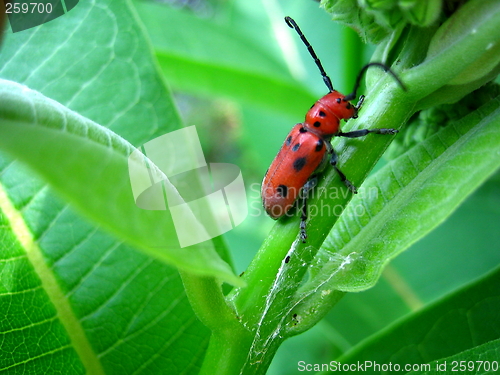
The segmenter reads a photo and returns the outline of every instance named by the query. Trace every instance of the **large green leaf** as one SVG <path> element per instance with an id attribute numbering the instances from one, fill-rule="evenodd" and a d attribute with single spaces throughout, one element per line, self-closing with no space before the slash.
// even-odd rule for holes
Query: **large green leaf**
<path id="1" fill-rule="evenodd" d="M 429 303 L 483 275 L 500 262 L 499 246 L 491 244 L 500 244 L 500 234 L 497 229 L 500 201 L 500 175 L 497 173 L 477 190 L 443 223 L 423 238 L 399 255 L 386 266 L 376 285 L 372 288 L 360 293 L 348 293 L 327 316 L 331 330 L 335 329 L 343 341 L 353 345 L 383 328 L 398 318 L 417 310 Z"/>
<path id="2" fill-rule="evenodd" d="M 174 372 L 183 369 L 187 373 L 195 373 L 201 362 L 208 332 L 195 318 L 191 311 L 177 272 L 173 269 L 140 253 L 97 230 L 63 206 L 46 190 L 24 207 L 25 217 L 41 216 L 36 224 L 40 227 L 34 232 L 23 224 L 23 220 L 12 206 L 8 207 L 2 193 L 1 231 L 0 286 L 0 332 L 1 342 L 0 369 L 8 373 L 120 374 L 129 373 L 154 373 L 159 368 Z M 15 172 L 12 165 L 1 170 L 13 180 Z M 17 181 L 16 188 L 24 188 L 22 181 Z"/>
<path id="3" fill-rule="evenodd" d="M 210 333 L 196 319 L 188 303 L 177 271 L 154 258 L 162 251 L 151 257 L 123 243 L 124 238 L 134 244 L 131 234 L 160 236 L 165 239 L 169 237 L 168 219 L 146 223 L 143 218 L 153 214 L 136 210 L 126 197 L 130 195 L 124 164 L 133 145 L 137 145 L 181 126 L 170 96 L 158 71 L 142 27 L 128 2 L 94 1 L 80 3 L 66 15 L 41 26 L 14 34 L 6 32 L 0 55 L 0 77 L 10 81 L 2 80 L 0 107 L 2 116 L 0 123 L 2 146 L 17 159 L 3 154 L 0 160 L 0 311 L 1 351 L 0 368 L 10 373 L 161 373 L 197 373 Z M 91 225 L 59 198 L 61 194 L 95 221 Z M 33 170 L 53 184 L 59 192 L 58 196 L 33 174 Z M 121 237 L 112 237 L 97 227 L 98 222 Z M 186 265 L 195 259 L 178 253 L 176 258 Z M 216 255 L 202 266 L 206 271 Z"/>
<path id="4" fill-rule="evenodd" d="M 210 244 L 196 246 L 183 250 L 179 247 L 173 222 L 167 211 L 142 210 L 135 203 L 130 183 L 128 158 L 134 148 L 123 139 L 109 130 L 79 116 L 60 105 L 23 86 L 7 81 L 0 81 L 0 94 L 2 98 L 0 136 L 0 146 L 28 164 L 43 176 L 72 203 L 96 222 L 120 237 L 153 255 L 170 263 L 200 273 L 214 274 L 227 280 L 237 280 L 228 265 L 222 261 Z M 165 180 L 165 187 L 175 191 L 174 187 Z"/>
<path id="5" fill-rule="evenodd" d="M 109 128 L 122 136 L 134 145 L 138 145 L 166 132 L 180 128 L 179 119 L 155 64 L 152 60 L 150 47 L 136 16 L 128 4 L 115 4 L 105 1 L 80 3 L 71 12 L 42 26 L 16 33 L 6 32 L 0 56 L 0 77 L 24 84 L 86 117 Z"/>

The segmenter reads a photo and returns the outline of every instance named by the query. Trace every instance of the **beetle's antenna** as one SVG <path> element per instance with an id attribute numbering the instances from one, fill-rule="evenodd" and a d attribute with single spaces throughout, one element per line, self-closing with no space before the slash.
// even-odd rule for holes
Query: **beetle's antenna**
<path id="1" fill-rule="evenodd" d="M 366 64 L 360 71 L 356 79 L 356 80 L 353 92 L 345 96 L 343 100 L 348 101 L 352 100 L 356 98 L 356 93 L 359 88 L 361 82 L 361 78 L 368 68 L 372 66 L 376 66 L 380 67 L 385 70 L 384 71 L 389 73 L 393 76 L 404 91 L 407 91 L 406 87 L 396 74 L 387 66 L 384 64 L 376 62 L 373 62 Z"/>
<path id="2" fill-rule="evenodd" d="M 296 23 L 292 18 L 287 16 L 285 19 L 286 22 L 289 27 L 295 29 L 302 41 L 304 43 L 317 66 L 318 67 L 323 78 L 323 80 L 330 92 L 334 91 L 331 80 L 325 71 L 319 59 L 315 53 L 312 47 Z"/>

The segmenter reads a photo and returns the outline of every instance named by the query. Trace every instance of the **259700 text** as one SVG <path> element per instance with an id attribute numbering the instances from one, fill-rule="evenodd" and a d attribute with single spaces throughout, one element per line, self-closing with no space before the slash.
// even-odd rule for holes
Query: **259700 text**
<path id="1" fill-rule="evenodd" d="M 6 5 L 6 13 L 9 14 L 29 13 L 33 14 L 52 13 L 53 8 L 51 3 L 25 3 L 7 2 Z"/>

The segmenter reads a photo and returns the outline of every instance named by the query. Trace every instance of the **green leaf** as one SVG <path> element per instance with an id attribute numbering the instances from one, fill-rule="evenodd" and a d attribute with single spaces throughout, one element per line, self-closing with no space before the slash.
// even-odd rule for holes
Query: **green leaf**
<path id="1" fill-rule="evenodd" d="M 158 70 L 142 27 L 128 1 L 81 2 L 67 14 L 44 25 L 17 33 L 5 32 L 0 57 L 0 76 L 8 81 L 2 80 L 0 107 L 0 141 L 16 158 L 2 153 L 0 161 L 0 311 L 1 370 L 10 373 L 117 373 L 198 373 L 208 342 L 209 332 L 196 318 L 190 306 L 177 270 L 124 243 L 141 219 L 119 214 L 124 207 L 114 203 L 123 201 L 128 193 L 125 175 L 117 175 L 133 145 L 138 145 L 181 126 L 170 95 Z M 80 207 L 96 220 L 91 223 L 60 199 L 61 195 Z M 123 238 L 114 237 L 99 228 L 99 221 L 115 233 L 126 229 L 129 233 Z M 40 174 L 57 186 L 58 195 L 36 176 Z M 146 232 L 162 232 L 156 221 Z M 188 256 L 177 254 L 180 261 L 192 263 Z M 150 214 L 137 212 L 143 219 Z M 133 209 L 129 201 L 125 208 Z M 96 212 L 100 200 L 102 207 Z"/>
<path id="2" fill-rule="evenodd" d="M 0 281 L 0 338 L 2 342 L 2 354 L 0 358 L 0 369 L 8 373 L 41 373 L 90 374 L 156 373 L 158 367 L 173 372 L 181 368 L 194 373 L 200 365 L 207 342 L 208 330 L 194 318 L 176 270 L 123 244 L 84 222 L 45 191 L 23 208 L 28 221 L 33 222 L 33 217 L 40 217 L 35 223 L 42 228 L 33 235 L 16 209 L 5 201 L 3 191 L 0 191 L 1 208 L 0 215 L 1 232 Z M 12 170 L 1 168 L 3 174 L 9 174 L 12 182 Z M 24 188 L 22 181 L 18 181 L 16 188 Z"/>
<path id="3" fill-rule="evenodd" d="M 435 361 L 441 364 L 446 360 L 448 372 L 451 370 L 453 360 L 468 360 L 498 361 L 500 330 L 500 324 L 496 316 L 500 303 L 498 292 L 500 285 L 500 269 L 498 268 L 475 283 L 460 290 L 417 313 L 413 314 L 404 320 L 380 332 L 368 339 L 339 359 L 340 363 L 353 363 L 371 361 L 380 364 L 398 364 L 402 367 L 407 364 L 423 364 Z M 430 367 L 435 370 L 436 362 Z M 475 373 L 485 373 L 484 369 Z M 373 368 L 367 370 L 373 373 Z"/>
<path id="4" fill-rule="evenodd" d="M 179 128 L 180 121 L 163 81 L 151 56 L 151 50 L 136 16 L 128 4 L 111 4 L 105 0 L 95 4 L 79 4 L 67 14 L 39 27 L 16 33 L 7 32 L 0 56 L 0 77 L 23 84 L 60 103 L 86 117 L 113 130 L 134 145 L 139 145 L 154 137 Z"/>
<path id="5" fill-rule="evenodd" d="M 209 243 L 188 248 L 190 256 L 185 256 L 185 251 L 180 249 L 171 216 L 165 211 L 144 210 L 138 207 L 132 194 L 130 182 L 128 157 L 135 149 L 122 138 L 110 131 L 70 111 L 61 105 L 23 86 L 7 81 L 0 81 L 0 95 L 2 102 L 0 109 L 0 146 L 28 164 L 48 181 L 70 202 L 94 221 L 124 240 L 134 245 L 150 254 L 171 264 L 199 273 L 212 274 L 229 281 L 240 283 L 228 265 L 222 261 Z M 166 189 L 176 192 L 176 188 L 163 178 Z M 163 173 L 156 171 L 160 179 Z"/>
<path id="6" fill-rule="evenodd" d="M 386 266 L 380 278 L 374 287 L 359 293 L 348 293 L 327 315 L 320 324 L 325 332 L 335 332 L 335 336 L 323 335 L 329 344 L 341 348 L 340 354 L 353 346 L 407 314 L 417 311 L 430 302 L 438 300 L 443 296 L 483 276 L 500 263 L 500 253 L 497 247 L 491 245 L 500 242 L 500 234 L 497 229 L 500 204 L 500 175 L 498 172 L 470 196 L 447 220 L 426 236 L 399 255 Z M 291 339 L 299 342 L 302 334 Z M 337 353 L 331 353 L 329 359 L 337 357 Z"/>

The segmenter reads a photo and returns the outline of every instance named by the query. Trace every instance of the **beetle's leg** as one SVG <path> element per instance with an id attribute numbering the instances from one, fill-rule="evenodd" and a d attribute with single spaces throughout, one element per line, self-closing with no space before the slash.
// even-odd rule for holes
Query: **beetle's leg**
<path id="1" fill-rule="evenodd" d="M 343 183 L 355 194 L 357 194 L 357 190 L 355 186 L 348 180 L 343 172 L 337 167 L 338 157 L 336 153 L 332 147 L 331 154 L 330 163 L 335 169 L 339 175 Z"/>
<path id="2" fill-rule="evenodd" d="M 358 113 L 364 101 L 365 97 L 366 96 L 362 95 L 359 98 L 358 103 L 354 106 L 355 112 L 355 113 L 352 118 L 354 118 L 354 119 L 358 117 Z"/>
<path id="3" fill-rule="evenodd" d="M 391 135 L 395 134 L 399 132 L 397 129 L 393 129 L 381 128 L 379 129 L 364 129 L 347 132 L 346 133 L 340 132 L 335 135 L 338 136 L 350 138 L 355 138 L 364 136 L 370 133 L 377 134 L 387 135 Z"/>
<path id="4" fill-rule="evenodd" d="M 301 196 L 302 200 L 301 213 L 300 234 L 300 238 L 303 243 L 307 242 L 306 241 L 307 235 L 306 231 L 307 209 L 307 200 L 309 191 L 317 185 L 318 181 L 317 177 L 313 175 L 306 183 L 301 190 Z"/>

